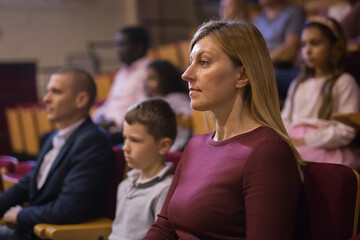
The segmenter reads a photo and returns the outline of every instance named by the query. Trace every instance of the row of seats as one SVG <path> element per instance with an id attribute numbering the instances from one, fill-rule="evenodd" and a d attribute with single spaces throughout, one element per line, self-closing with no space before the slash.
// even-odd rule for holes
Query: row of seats
<path id="1" fill-rule="evenodd" d="M 345 240 L 357 234 L 360 198 L 360 178 L 357 172 L 346 166 L 337 164 L 321 163 L 310 163 L 303 168 L 304 176 L 304 181 L 302 197 L 300 201 L 301 205 L 298 218 L 298 223 L 296 233 L 298 239 L 310 239 Z M 42 239 L 64 240 L 67 239 L 89 240 L 96 239 L 107 239 L 110 233 L 115 211 L 116 189 L 124 174 L 124 159 L 122 149 L 114 146 L 114 150 L 117 156 L 113 170 L 111 181 L 108 187 L 108 192 L 101 217 L 100 218 L 76 224 L 65 225 L 43 224 L 43 223 L 35 225 L 34 230 L 35 234 Z M 168 153 L 166 161 L 170 161 L 177 165 L 181 157 L 181 152 Z"/>
<path id="2" fill-rule="evenodd" d="M 42 106 L 35 104 L 30 105 L 13 107 L 5 109 L 5 113 L 7 121 L 8 129 L 12 151 L 17 154 L 25 154 L 31 156 L 36 156 L 39 151 L 39 139 L 41 135 L 50 131 L 56 129 L 56 125 L 55 125 L 48 120 L 46 110 Z"/>

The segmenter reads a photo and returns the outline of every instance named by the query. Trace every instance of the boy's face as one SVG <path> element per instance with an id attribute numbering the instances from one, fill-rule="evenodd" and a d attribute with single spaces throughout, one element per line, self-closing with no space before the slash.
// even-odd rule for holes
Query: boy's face
<path id="1" fill-rule="evenodd" d="M 130 125 L 125 120 L 124 125 L 123 133 L 124 139 L 124 144 L 123 149 L 127 165 L 131 168 L 137 169 L 145 171 L 159 164 L 160 161 L 162 161 L 162 157 L 160 153 L 160 141 L 155 141 L 154 137 L 148 133 L 144 125 L 136 122 Z"/>

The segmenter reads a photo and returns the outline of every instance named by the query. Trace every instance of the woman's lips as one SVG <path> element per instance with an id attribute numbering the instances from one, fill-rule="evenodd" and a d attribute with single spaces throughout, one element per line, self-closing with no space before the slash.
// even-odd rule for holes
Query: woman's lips
<path id="1" fill-rule="evenodd" d="M 201 92 L 201 90 L 193 88 L 189 88 L 189 93 L 190 97 L 196 94 Z"/>

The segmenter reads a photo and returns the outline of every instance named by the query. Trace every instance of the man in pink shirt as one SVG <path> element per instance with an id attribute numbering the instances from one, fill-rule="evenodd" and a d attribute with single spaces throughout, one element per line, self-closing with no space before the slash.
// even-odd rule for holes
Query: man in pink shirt
<path id="1" fill-rule="evenodd" d="M 115 76 L 114 81 L 109 94 L 106 100 L 94 114 L 94 121 L 98 123 L 105 129 L 110 132 L 113 144 L 118 144 L 122 142 L 122 133 L 124 117 L 125 113 L 129 106 L 145 98 L 146 96 L 145 90 L 147 66 L 150 60 L 145 56 L 149 45 L 149 37 L 147 31 L 141 27 L 131 26 L 120 29 L 116 34 L 117 54 L 122 66 Z"/>

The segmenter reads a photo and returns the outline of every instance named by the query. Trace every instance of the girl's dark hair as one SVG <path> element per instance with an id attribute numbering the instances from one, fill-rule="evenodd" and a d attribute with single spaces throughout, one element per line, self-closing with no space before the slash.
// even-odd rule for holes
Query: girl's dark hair
<path id="1" fill-rule="evenodd" d="M 345 67 L 346 59 L 346 38 L 343 30 L 338 22 L 331 18 L 327 19 L 332 22 L 338 34 L 337 38 L 332 31 L 325 25 L 320 22 L 314 21 L 306 21 L 305 24 L 304 29 L 311 28 L 316 28 L 320 30 L 323 35 L 329 40 L 331 48 L 330 51 L 330 64 L 329 68 L 331 72 L 329 74 L 321 89 L 322 101 L 318 116 L 321 119 L 330 119 L 332 115 L 333 102 L 332 95 L 332 90 L 334 85 L 336 81 L 344 71 Z M 315 73 L 314 69 L 310 68 L 303 63 L 302 66 L 302 72 L 296 80 L 297 81 L 293 92 L 291 98 L 291 102 L 290 117 L 292 116 L 294 96 L 297 89 L 299 85 L 307 79 L 313 77 Z"/>
<path id="2" fill-rule="evenodd" d="M 165 60 L 154 60 L 148 65 L 148 69 L 154 69 L 158 75 L 159 77 L 159 89 L 158 89 L 162 96 L 164 96 L 170 93 L 177 92 L 187 93 L 187 89 L 185 83 L 181 78 L 181 74 L 177 68 L 169 62 Z"/>

